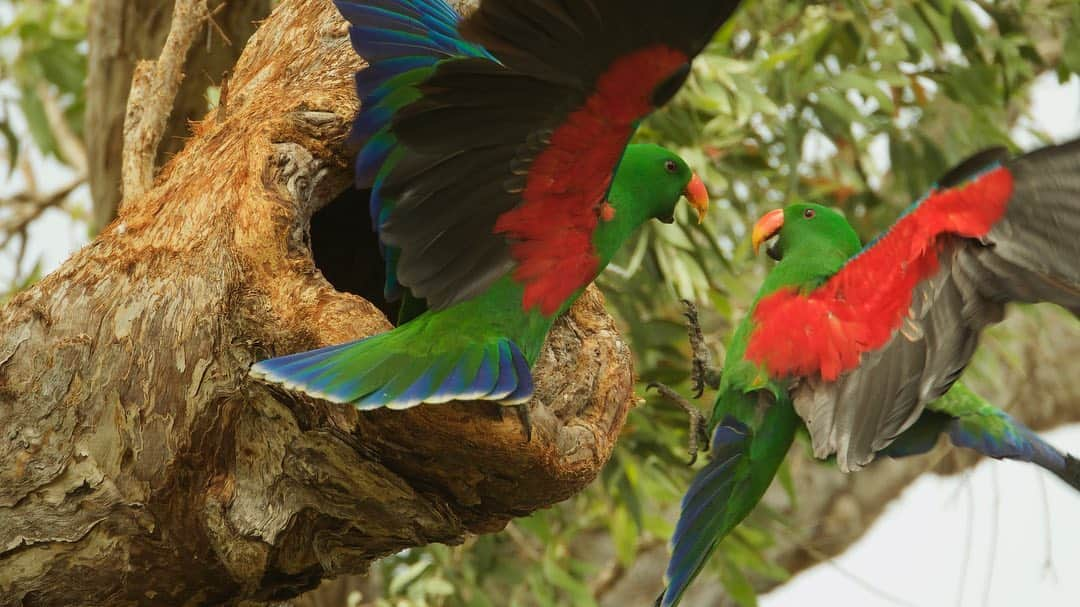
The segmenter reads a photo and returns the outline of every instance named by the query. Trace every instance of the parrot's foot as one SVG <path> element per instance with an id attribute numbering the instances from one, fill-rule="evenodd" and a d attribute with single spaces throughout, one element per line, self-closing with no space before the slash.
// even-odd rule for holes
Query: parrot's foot
<path id="1" fill-rule="evenodd" d="M 700 398 L 706 386 L 715 390 L 719 388 L 720 378 L 720 373 L 713 365 L 712 356 L 704 341 L 704 337 L 699 322 L 697 308 L 692 301 L 683 299 L 682 302 L 685 308 L 684 315 L 687 320 L 687 327 L 692 354 L 692 360 L 691 379 L 694 391 L 694 398 Z"/>
<path id="2" fill-rule="evenodd" d="M 687 449 L 689 457 L 688 465 L 692 465 L 696 462 L 700 444 L 705 450 L 709 450 L 709 438 L 706 428 L 706 419 L 702 412 L 694 405 L 670 387 L 658 382 L 653 382 L 648 385 L 649 389 L 654 389 L 663 397 L 685 411 L 689 418 L 689 432 Z"/>
<path id="3" fill-rule="evenodd" d="M 529 408 L 527 404 L 522 404 L 520 405 L 511 405 L 506 407 L 514 409 L 517 416 L 522 426 L 523 432 L 526 442 L 530 442 L 532 438 L 532 428 L 531 417 L 529 412 Z"/>

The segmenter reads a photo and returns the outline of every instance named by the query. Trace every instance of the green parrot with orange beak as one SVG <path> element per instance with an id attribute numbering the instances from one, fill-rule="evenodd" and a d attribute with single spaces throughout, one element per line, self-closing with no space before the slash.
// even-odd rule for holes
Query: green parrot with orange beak
<path id="1" fill-rule="evenodd" d="M 355 167 L 356 188 L 371 191 L 370 212 L 385 255 L 388 299 L 422 300 L 426 310 L 391 331 L 365 339 L 257 362 L 251 375 L 290 390 L 362 409 L 402 409 L 422 404 L 486 399 L 510 406 L 527 402 L 533 395 L 532 366 L 555 319 L 568 308 L 639 226 L 653 218 L 672 222 L 676 204 L 684 195 L 702 218 L 708 206 L 707 188 L 678 155 L 654 145 L 628 145 L 642 119 L 669 100 L 688 78 L 692 61 L 739 4 L 731 0 L 678 0 L 671 11 L 644 0 L 482 0 L 474 14 L 463 20 L 442 0 L 337 0 L 336 5 L 348 23 L 352 46 L 369 64 L 355 76 L 361 107 L 352 131 L 360 148 Z"/>
<path id="2" fill-rule="evenodd" d="M 892 227 L 865 247 L 843 215 L 821 205 L 801 203 L 767 213 L 752 229 L 754 251 L 768 242 L 768 255 L 776 260 L 748 313 L 731 338 L 706 436 L 711 436 L 709 461 L 694 478 L 683 500 L 666 575 L 667 587 L 656 603 L 663 607 L 676 606 L 721 540 L 752 511 L 770 484 L 801 426 L 808 430 L 816 457 L 833 457 L 842 471 L 862 469 L 878 454 L 900 457 L 929 451 L 943 433 L 955 444 L 991 457 L 1025 461 L 1040 465 L 1080 491 L 1080 462 L 1043 441 L 1036 434 L 956 381 L 974 354 L 981 329 L 1001 319 L 1006 302 L 1052 302 L 1080 315 L 1080 144 L 1079 140 L 1012 158 L 1001 148 L 979 153 L 949 172 L 925 197 L 909 207 Z"/>

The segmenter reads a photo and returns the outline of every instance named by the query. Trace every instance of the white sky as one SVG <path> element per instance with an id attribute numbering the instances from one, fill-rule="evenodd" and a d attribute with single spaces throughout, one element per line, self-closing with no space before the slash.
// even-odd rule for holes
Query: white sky
<path id="1" fill-rule="evenodd" d="M 954 477 L 923 476 L 891 504 L 869 532 L 840 557 L 812 568 L 763 598 L 761 607 L 811 607 L 822 606 L 895 607 L 900 604 L 921 607 L 1078 607 L 1080 597 L 1080 495 L 1058 479 L 1031 464 L 987 460 L 967 474 Z M 1080 136 L 1080 79 L 1075 77 L 1063 86 L 1050 74 L 1040 77 L 1033 94 L 1032 125 L 1052 135 L 1059 142 Z M 1043 435 L 1059 448 L 1080 455 L 1080 426 L 1069 426 Z M 1016 139 L 1026 147 L 1039 147 L 1033 137 L 1016 132 Z M 872 467 L 858 474 L 873 474 Z"/>

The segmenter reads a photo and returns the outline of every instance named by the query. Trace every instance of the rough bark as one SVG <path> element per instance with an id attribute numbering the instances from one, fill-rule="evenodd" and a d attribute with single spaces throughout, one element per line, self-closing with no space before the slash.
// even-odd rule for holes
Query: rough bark
<path id="1" fill-rule="evenodd" d="M 593 289 L 557 324 L 536 367 L 537 395 L 531 406 L 535 435 L 527 443 L 516 417 L 489 403 L 462 403 L 366 413 L 277 393 L 249 379 L 246 371 L 255 359 L 371 335 L 390 326 L 372 302 L 334 289 L 312 261 L 309 219 L 330 201 L 363 217 L 362 202 L 339 196 L 349 181 L 351 152 L 345 144 L 349 120 L 357 109 L 351 76 L 361 65 L 349 46 L 344 25 L 328 0 L 284 1 L 249 42 L 231 77 L 227 113 L 209 115 L 145 195 L 126 201 L 117 220 L 66 264 L 0 310 L 0 457 L 0 605 L 191 605 L 280 600 L 314 587 L 323 577 L 362 570 L 375 558 L 427 542 L 460 542 L 465 534 L 498 530 L 511 518 L 564 499 L 591 481 L 607 458 L 633 398 L 631 357 Z M 359 219 L 348 245 L 373 249 L 366 220 Z M 371 257 L 358 260 L 357 272 L 378 265 Z"/>
<path id="2" fill-rule="evenodd" d="M 942 440 L 937 449 L 927 455 L 896 460 L 882 459 L 861 472 L 846 474 L 813 458 L 806 444 L 797 443 L 787 458 L 799 503 L 793 508 L 783 489 L 774 485 L 763 500 L 787 524 L 770 526 L 777 544 L 766 553 L 768 559 L 794 575 L 842 553 L 866 533 L 892 500 L 900 496 L 904 489 L 924 473 L 955 474 L 968 469 L 980 460 L 971 450 L 957 449 Z M 1080 421 L 1080 387 L 1072 379 L 1080 376 L 1080 323 L 1053 307 L 1013 308 L 1003 326 L 992 331 L 993 337 L 983 340 L 984 355 L 997 360 L 986 366 L 1000 372 L 991 377 L 977 375 L 978 367 L 964 377 L 967 383 L 1037 431 Z M 602 607 L 646 607 L 660 590 L 659 573 L 666 567 L 668 548 L 659 544 L 642 554 L 628 571 L 619 571 L 618 582 L 611 584 L 600 598 Z M 735 605 L 714 577 L 706 575 L 689 591 L 683 604 L 689 607 L 722 607 Z M 599 538 L 590 545 L 605 548 L 589 560 L 602 562 L 613 559 L 608 543 Z M 757 592 L 765 593 L 779 585 L 776 580 L 754 579 Z M 1048 482 L 1058 482 L 1047 472 Z"/>
<path id="3" fill-rule="evenodd" d="M 90 183 L 94 209 L 93 218 L 96 229 L 101 229 L 114 218 L 121 196 L 121 156 L 125 110 L 135 65 L 139 60 L 155 58 L 161 50 L 170 27 L 173 4 L 172 0 L 92 0 L 89 13 L 88 39 L 89 43 L 86 120 Z M 157 154 L 159 165 L 182 148 L 190 133 L 189 123 L 204 117 L 208 108 L 206 92 L 208 86 L 221 84 L 224 73 L 232 67 L 259 20 L 264 19 L 270 10 L 270 0 L 210 0 L 215 27 L 206 26 L 188 54 L 184 70 L 187 76 L 181 86 L 174 105 L 172 115 Z"/>

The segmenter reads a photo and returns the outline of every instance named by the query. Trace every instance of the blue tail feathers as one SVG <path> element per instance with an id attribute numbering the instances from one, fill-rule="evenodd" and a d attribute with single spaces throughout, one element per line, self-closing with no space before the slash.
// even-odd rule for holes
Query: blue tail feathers
<path id="1" fill-rule="evenodd" d="M 515 343 L 505 338 L 463 346 L 456 344 L 445 351 L 430 351 L 419 354 L 395 347 L 396 335 L 385 333 L 370 338 L 262 361 L 252 366 L 251 373 L 256 378 L 335 403 L 351 404 L 361 410 L 382 408 L 405 409 L 424 403 L 442 403 L 457 400 L 492 400 L 507 405 L 523 404 L 532 398 L 533 384 L 529 364 Z"/>
<path id="2" fill-rule="evenodd" d="M 690 584 L 704 566 L 725 532 L 725 526 L 730 526 L 729 512 L 725 505 L 732 493 L 736 481 L 735 468 L 744 457 L 750 430 L 743 424 L 730 416 L 715 428 L 710 445 L 709 463 L 696 474 L 682 501 L 681 513 L 671 540 L 672 553 L 665 575 L 667 586 L 656 601 L 656 607 L 669 607 L 677 604 Z"/>

